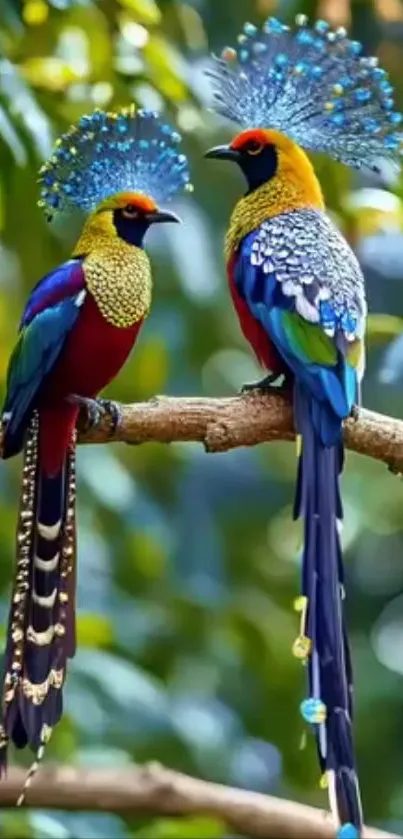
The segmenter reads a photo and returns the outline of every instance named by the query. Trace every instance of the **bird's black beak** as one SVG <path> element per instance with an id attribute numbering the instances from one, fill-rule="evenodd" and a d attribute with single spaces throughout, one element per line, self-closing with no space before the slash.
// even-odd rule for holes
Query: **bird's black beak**
<path id="1" fill-rule="evenodd" d="M 224 145 L 220 146 L 217 146 L 210 149 L 204 154 L 204 157 L 207 158 L 225 160 L 236 162 L 238 161 L 240 156 L 238 151 L 236 149 L 232 149 L 229 145 Z"/>
<path id="2" fill-rule="evenodd" d="M 150 225 L 151 224 L 170 222 L 181 223 L 181 219 L 174 213 L 169 211 L 161 210 L 155 210 L 146 214 L 146 219 Z"/>

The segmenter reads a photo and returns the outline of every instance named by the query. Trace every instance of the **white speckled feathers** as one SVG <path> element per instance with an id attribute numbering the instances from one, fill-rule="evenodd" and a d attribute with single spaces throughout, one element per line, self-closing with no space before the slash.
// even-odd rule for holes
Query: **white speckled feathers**
<path id="1" fill-rule="evenodd" d="M 274 274 L 284 297 L 293 300 L 295 310 L 307 321 L 321 325 L 326 334 L 349 342 L 363 338 L 367 308 L 365 295 L 364 278 L 354 253 L 326 214 L 318 210 L 305 209 L 281 214 L 266 221 L 259 227 L 252 246 L 251 263 L 256 266 L 260 266 L 265 274 Z"/>

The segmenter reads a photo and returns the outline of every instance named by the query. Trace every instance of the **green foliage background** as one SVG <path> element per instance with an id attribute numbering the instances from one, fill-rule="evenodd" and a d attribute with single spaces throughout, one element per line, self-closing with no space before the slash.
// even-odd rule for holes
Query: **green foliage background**
<path id="1" fill-rule="evenodd" d="M 319 788 L 313 743 L 300 750 L 303 727 L 297 706 L 304 695 L 304 673 L 290 653 L 298 622 L 291 605 L 298 591 L 298 550 L 301 531 L 289 522 L 296 460 L 293 445 L 279 444 L 207 457 L 197 445 L 83 447 L 79 454 L 79 652 L 70 669 L 66 694 L 66 714 L 49 747 L 47 759 L 84 766 L 117 767 L 152 759 L 196 775 L 322 805 L 326 796 Z M 1 0 L 0 33 L 0 378 L 2 386 L 20 312 L 30 287 L 48 270 L 67 257 L 79 229 L 61 220 L 48 227 L 36 205 L 36 171 L 58 133 L 94 106 L 115 107 L 134 100 L 147 106 L 165 108 L 184 134 L 196 191 L 176 203 L 186 223 L 179 229 L 151 232 L 148 243 L 155 267 L 155 304 L 132 358 L 109 393 L 123 402 L 145 399 L 156 393 L 226 395 L 260 374 L 242 338 L 227 293 L 222 254 L 224 225 L 242 184 L 234 172 L 202 160 L 203 150 L 229 136 L 227 127 L 205 110 L 206 82 L 201 74 L 207 52 L 232 42 L 245 19 L 259 20 L 276 11 L 287 20 L 297 12 L 319 13 L 349 24 L 368 50 L 377 52 L 391 73 L 398 101 L 403 108 L 402 50 L 403 3 L 368 0 L 316 2 L 312 0 L 225 0 L 98 0 Z M 348 572 L 348 612 L 356 675 L 356 745 L 367 821 L 403 830 L 403 489 L 400 481 L 375 462 L 349 456 L 343 485 L 346 521 L 344 539 Z M 363 401 L 371 407 L 402 416 L 403 348 L 400 338 L 403 310 L 402 185 L 386 172 L 383 182 L 356 176 L 324 160 L 316 161 L 330 208 L 361 258 L 367 275 L 370 307 L 368 372 Z M 143 822 L 100 814 L 0 813 L 2 836 L 72 837 L 224 837 L 225 827 L 207 819 Z M 0 468 L 0 620 L 4 627 L 14 552 L 14 526 L 19 487 L 19 462 Z"/>

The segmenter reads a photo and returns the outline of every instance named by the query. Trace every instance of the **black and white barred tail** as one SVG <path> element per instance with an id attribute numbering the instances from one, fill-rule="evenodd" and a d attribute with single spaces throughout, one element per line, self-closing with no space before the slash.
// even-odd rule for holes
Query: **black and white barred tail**
<path id="1" fill-rule="evenodd" d="M 16 564 L 5 656 L 0 735 L 0 777 L 6 772 L 8 747 L 11 741 L 18 749 L 29 745 L 36 754 L 36 760 L 31 769 L 18 804 L 22 803 L 26 789 L 43 754 L 44 747 L 62 714 L 62 690 L 66 675 L 66 663 L 75 653 L 75 494 L 75 439 L 72 439 L 61 469 L 57 475 L 48 478 L 41 470 L 39 460 L 40 419 L 36 411 L 31 420 L 25 440 L 20 506 L 17 529 Z"/>

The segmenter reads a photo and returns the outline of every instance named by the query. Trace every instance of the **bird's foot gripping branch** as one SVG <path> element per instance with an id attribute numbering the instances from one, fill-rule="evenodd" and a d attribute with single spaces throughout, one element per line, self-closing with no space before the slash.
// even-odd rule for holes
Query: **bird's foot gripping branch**
<path id="1" fill-rule="evenodd" d="M 118 403 L 112 400 L 102 399 L 94 399 L 78 396 L 80 395 L 71 395 L 66 399 L 72 404 L 77 405 L 80 411 L 78 423 L 81 430 L 89 432 L 91 429 L 96 428 L 105 420 L 109 423 L 110 433 L 113 436 L 118 429 L 122 419 L 121 411 Z"/>

